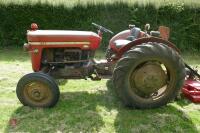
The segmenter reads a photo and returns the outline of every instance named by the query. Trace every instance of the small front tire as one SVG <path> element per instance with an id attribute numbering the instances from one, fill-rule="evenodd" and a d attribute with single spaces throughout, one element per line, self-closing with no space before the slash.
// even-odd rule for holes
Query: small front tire
<path id="1" fill-rule="evenodd" d="M 19 100 L 23 105 L 33 107 L 39 107 L 46 108 L 56 106 L 54 105 L 58 102 L 60 94 L 59 88 L 53 78 L 48 75 L 43 73 L 35 72 L 36 73 L 31 73 L 24 76 L 20 79 L 17 85 L 16 92 Z"/>

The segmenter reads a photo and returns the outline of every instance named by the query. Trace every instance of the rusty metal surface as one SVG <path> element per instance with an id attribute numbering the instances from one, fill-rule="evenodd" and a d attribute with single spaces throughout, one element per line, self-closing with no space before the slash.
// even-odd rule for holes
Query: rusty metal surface
<path id="1" fill-rule="evenodd" d="M 164 26 L 159 26 L 159 30 L 161 38 L 165 39 L 163 40 L 168 40 L 169 38 L 170 33 L 170 29 L 168 27 Z"/>
<path id="2" fill-rule="evenodd" d="M 24 94 L 25 99 L 30 103 L 35 105 L 39 105 L 37 106 L 48 103 L 52 98 L 53 97 L 52 94 L 49 89 L 48 85 L 44 84 L 43 82 L 37 81 L 33 81 L 31 82 L 25 86 L 25 88 L 23 92 Z"/>
<path id="3" fill-rule="evenodd" d="M 62 64 L 75 63 L 88 62 L 90 60 L 76 60 L 74 61 L 70 61 L 56 62 L 46 62 L 49 64 Z"/>
<path id="4" fill-rule="evenodd" d="M 146 94 L 150 94 L 158 90 L 166 84 L 166 81 L 167 77 L 165 72 L 162 68 L 160 64 L 155 62 L 156 63 L 150 62 L 145 64 L 132 73 L 131 78 L 132 82 L 134 82 L 135 87 L 136 87 L 141 91 Z"/>

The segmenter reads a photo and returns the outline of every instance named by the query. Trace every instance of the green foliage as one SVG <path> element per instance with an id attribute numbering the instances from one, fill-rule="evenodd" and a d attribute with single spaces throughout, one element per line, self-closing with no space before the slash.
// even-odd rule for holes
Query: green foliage
<path id="1" fill-rule="evenodd" d="M 171 31 L 170 32 L 170 41 L 172 41 L 176 46 L 182 50 L 188 51 L 186 50 L 196 51 L 200 50 L 200 40 L 199 42 L 200 36 L 200 9 L 198 8 L 190 8 L 182 4 L 180 5 L 173 5 L 169 4 L 169 5 L 155 9 L 153 6 L 149 5 L 148 7 L 142 8 L 137 8 L 132 9 L 132 13 L 131 13 L 133 17 L 132 22 L 141 27 L 146 23 L 150 23 L 152 28 L 152 29 L 156 30 L 159 25 L 164 25 L 170 27 Z"/>
<path id="2" fill-rule="evenodd" d="M 85 3 L 80 2 L 80 0 L 75 2 L 77 4 L 73 4 L 70 2 L 68 2 L 56 5 L 54 4 L 49 4 L 51 0 L 47 0 L 47 4 L 40 2 L 42 1 L 30 0 L 27 3 L 22 0 L 18 0 L 19 3 L 15 2 L 11 4 L 11 1 L 4 1 L 2 0 L 0 6 L 0 46 L 6 47 L 10 46 L 14 46 L 21 47 L 26 40 L 26 30 L 28 30 L 32 22 L 36 22 L 39 26 L 40 29 L 82 30 L 88 30 L 97 31 L 90 23 L 95 22 L 109 28 L 110 29 L 117 33 L 127 28 L 128 24 L 132 23 L 139 27 L 143 28 L 145 23 L 150 23 L 153 30 L 157 30 L 159 25 L 165 25 L 171 28 L 171 41 L 177 45 L 181 50 L 189 50 L 196 51 L 200 50 L 199 42 L 200 36 L 200 8 L 189 6 L 179 0 L 178 2 L 169 1 L 163 4 L 159 7 L 152 3 L 148 3 L 144 0 L 145 4 L 141 4 L 141 2 L 134 1 L 131 5 L 130 2 L 120 1 L 122 2 L 112 2 L 110 3 L 107 1 L 104 3 L 97 0 L 90 1 L 86 1 Z M 101 48 L 104 49 L 107 47 L 109 39 L 112 37 L 108 34 L 104 34 L 103 42 L 102 43 Z"/>

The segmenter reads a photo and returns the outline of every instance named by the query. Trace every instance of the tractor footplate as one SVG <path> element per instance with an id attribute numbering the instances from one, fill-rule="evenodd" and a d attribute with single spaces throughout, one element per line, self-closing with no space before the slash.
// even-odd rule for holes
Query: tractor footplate
<path id="1" fill-rule="evenodd" d="M 186 97 L 190 100 L 195 103 L 200 103 L 200 81 L 192 80 L 186 80 L 185 83 L 184 88 L 183 86 L 182 91 L 185 97 Z"/>

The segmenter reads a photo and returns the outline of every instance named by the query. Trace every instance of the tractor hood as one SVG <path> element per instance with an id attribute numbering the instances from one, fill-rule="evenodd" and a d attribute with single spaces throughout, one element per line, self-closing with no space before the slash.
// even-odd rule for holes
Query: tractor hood
<path id="1" fill-rule="evenodd" d="M 64 30 L 36 30 L 34 31 L 28 31 L 27 33 L 28 41 L 32 42 L 39 41 L 37 42 L 41 41 L 43 42 L 60 41 L 88 41 L 92 38 L 93 39 L 99 39 L 100 37 L 96 33 L 89 31 L 80 31 Z"/>
<path id="2" fill-rule="evenodd" d="M 41 45 L 50 45 L 50 44 L 54 45 L 59 44 L 57 45 L 63 44 L 64 46 L 65 42 L 67 44 L 88 44 L 94 49 L 98 48 L 99 45 L 101 40 L 101 37 L 97 34 L 93 32 L 89 31 L 81 31 L 63 30 L 30 30 L 28 31 L 27 32 L 27 37 L 28 43 L 32 45 L 36 44 Z"/>

